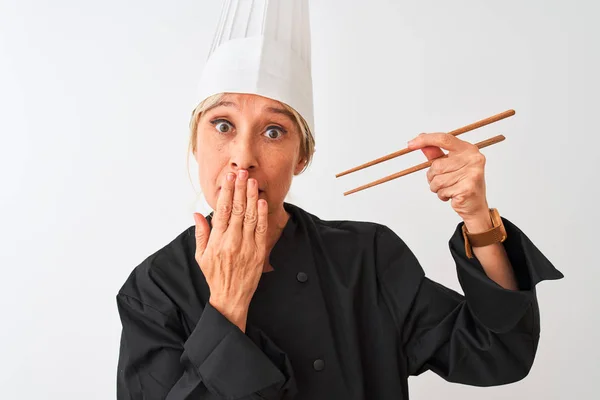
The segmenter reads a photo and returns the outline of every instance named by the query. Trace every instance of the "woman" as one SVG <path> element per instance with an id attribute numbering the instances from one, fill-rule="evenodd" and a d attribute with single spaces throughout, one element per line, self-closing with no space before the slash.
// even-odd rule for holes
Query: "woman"
<path id="1" fill-rule="evenodd" d="M 136 268 L 116 297 L 123 325 L 118 381 L 118 399 L 408 399 L 407 377 L 430 369 L 448 381 L 481 386 L 505 384 L 524 378 L 532 366 L 539 338 L 539 315 L 534 286 L 542 280 L 563 277 L 516 226 L 503 218 L 508 236 L 505 242 L 473 249 L 475 258 L 467 257 L 460 224 L 449 242 L 465 297 L 428 279 L 409 247 L 387 227 L 373 223 L 346 221 L 325 221 L 284 200 L 294 176 L 302 172 L 310 161 L 314 145 L 301 116 L 288 106 L 275 100 L 251 94 L 225 94 L 210 97 L 197 108 L 192 119 L 191 146 L 198 162 L 201 188 L 214 212 L 207 217 L 194 213 L 196 223 Z M 413 146 L 433 155 L 436 145 L 449 147 L 449 158 L 434 161 L 426 176 L 442 200 L 452 198 L 453 208 L 463 216 L 469 233 L 491 228 L 484 188 L 483 158 L 476 147 L 448 134 L 420 134 Z M 463 176 L 461 183 L 453 184 L 454 176 Z"/>
<path id="2" fill-rule="evenodd" d="M 309 166 L 314 150 L 308 14 L 306 0 L 226 1 L 209 59 L 202 75 L 200 99 L 191 119 L 190 149 L 199 165 L 199 181 L 206 200 L 214 211 L 206 217 L 194 213 L 195 223 L 136 267 L 121 288 L 116 298 L 123 327 L 118 367 L 117 392 L 118 399 L 408 399 L 407 377 L 431 370 L 450 382 L 484 386 L 514 382 L 528 375 L 536 352 L 540 329 L 535 285 L 543 280 L 563 277 L 524 234 L 507 219 L 501 218 L 508 237 L 502 242 L 472 247 L 467 238 L 493 228 L 485 192 L 484 158 L 476 146 L 444 133 L 420 134 L 409 146 L 422 150 L 429 159 L 440 157 L 448 149 L 448 157 L 435 160 L 426 174 L 431 189 L 463 218 L 449 242 L 464 296 L 427 278 L 416 257 L 401 239 L 385 225 L 352 221 L 326 221 L 284 200 L 294 177 Z"/>

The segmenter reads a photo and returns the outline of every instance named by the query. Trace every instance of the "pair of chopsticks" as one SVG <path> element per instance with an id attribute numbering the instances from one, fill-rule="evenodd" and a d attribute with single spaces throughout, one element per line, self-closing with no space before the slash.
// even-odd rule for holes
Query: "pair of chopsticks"
<path id="1" fill-rule="evenodd" d="M 447 155 L 443 155 L 399 172 L 348 191 L 344 193 L 344 196 L 372 187 L 429 167 L 435 159 L 447 157 Z M 504 112 L 476 122 L 447 133 L 454 136 L 462 134 L 509 117 L 515 114 L 515 110 L 508 110 Z M 402 155 L 410 153 L 415 150 L 407 148 L 398 151 L 350 169 L 340 173 L 336 174 L 337 178 L 380 163 Z M 480 149 L 481 149 L 505 140 L 504 135 L 498 135 L 475 144 Z"/>

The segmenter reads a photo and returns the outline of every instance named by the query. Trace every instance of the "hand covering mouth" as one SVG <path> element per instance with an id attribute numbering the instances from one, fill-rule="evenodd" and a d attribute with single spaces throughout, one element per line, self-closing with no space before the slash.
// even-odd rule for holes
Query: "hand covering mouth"
<path id="1" fill-rule="evenodd" d="M 259 191 L 258 189 L 259 194 L 266 192 L 264 190 L 259 188 Z M 222 187 L 220 185 L 217 190 L 218 191 L 220 191 Z"/>

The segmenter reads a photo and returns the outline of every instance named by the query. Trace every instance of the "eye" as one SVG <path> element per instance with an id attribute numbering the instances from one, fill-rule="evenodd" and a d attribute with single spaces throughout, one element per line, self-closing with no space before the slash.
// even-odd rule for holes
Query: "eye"
<path id="1" fill-rule="evenodd" d="M 267 137 L 271 139 L 278 139 L 285 134 L 285 130 L 282 128 L 274 126 L 269 126 L 266 132 Z"/>
<path id="2" fill-rule="evenodd" d="M 215 121 L 210 121 L 215 127 L 219 133 L 226 133 L 230 132 L 233 128 L 233 127 L 228 121 L 224 120 L 213 120 Z"/>

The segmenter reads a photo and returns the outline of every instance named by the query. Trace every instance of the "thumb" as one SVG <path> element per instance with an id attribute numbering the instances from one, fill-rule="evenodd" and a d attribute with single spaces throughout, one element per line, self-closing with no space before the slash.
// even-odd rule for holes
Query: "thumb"
<path id="1" fill-rule="evenodd" d="M 210 229 L 208 223 L 206 219 L 203 215 L 198 213 L 194 213 L 195 227 L 196 251 L 197 259 L 201 258 L 207 246 L 208 240 L 210 233 Z"/>

